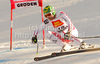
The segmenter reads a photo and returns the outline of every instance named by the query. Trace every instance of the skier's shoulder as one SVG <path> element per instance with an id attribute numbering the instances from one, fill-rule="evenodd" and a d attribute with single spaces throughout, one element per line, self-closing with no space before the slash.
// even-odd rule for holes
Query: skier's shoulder
<path id="1" fill-rule="evenodd" d="M 56 16 L 61 16 L 62 12 L 61 14 L 61 11 L 57 12 L 56 11 Z"/>
<path id="2" fill-rule="evenodd" d="M 67 14 L 65 12 L 61 11 L 60 11 L 55 14 L 58 16 L 67 16 Z"/>
<path id="3" fill-rule="evenodd" d="M 61 14 L 67 16 L 67 14 L 65 12 L 61 11 L 60 12 Z"/>

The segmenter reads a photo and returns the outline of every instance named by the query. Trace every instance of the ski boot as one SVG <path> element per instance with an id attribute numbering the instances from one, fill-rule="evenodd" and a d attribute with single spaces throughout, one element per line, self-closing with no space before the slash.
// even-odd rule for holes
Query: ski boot
<path id="1" fill-rule="evenodd" d="M 60 52 L 69 51 L 71 48 L 71 46 L 67 44 L 65 44 L 62 48 Z"/>
<path id="2" fill-rule="evenodd" d="M 85 49 L 94 48 L 95 46 L 96 45 L 87 44 L 83 41 L 84 42 L 81 42 L 79 49 Z"/>
<path id="3" fill-rule="evenodd" d="M 81 43 L 79 49 L 86 49 L 86 45 L 87 45 L 84 41 L 82 42 Z"/>

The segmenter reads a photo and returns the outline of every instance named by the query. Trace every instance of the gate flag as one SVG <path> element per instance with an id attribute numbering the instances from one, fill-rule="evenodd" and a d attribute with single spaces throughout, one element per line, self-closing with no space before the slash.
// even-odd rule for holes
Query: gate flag
<path id="1" fill-rule="evenodd" d="M 13 9 L 22 8 L 32 7 L 37 6 L 41 7 L 41 11 L 42 19 L 42 23 L 44 21 L 43 14 L 43 0 L 10 0 L 11 4 L 11 21 L 10 25 L 11 23 L 10 27 L 11 25 L 10 30 L 10 50 L 12 50 L 12 35 L 13 21 Z M 43 44 L 45 47 L 45 36 L 44 38 L 45 34 L 43 29 Z"/>
<path id="2" fill-rule="evenodd" d="M 10 0 L 11 2 L 11 8 L 13 9 L 20 8 L 29 7 L 38 6 L 42 6 L 40 7 L 44 6 L 42 4 L 42 0 Z"/>

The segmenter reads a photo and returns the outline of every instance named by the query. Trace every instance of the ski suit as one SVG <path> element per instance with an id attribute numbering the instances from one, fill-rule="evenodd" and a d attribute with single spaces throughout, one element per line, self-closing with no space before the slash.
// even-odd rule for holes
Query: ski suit
<path id="1" fill-rule="evenodd" d="M 71 35 L 71 36 L 76 37 L 78 37 L 78 32 L 74 25 L 72 23 L 68 16 L 63 12 L 61 11 L 57 13 L 56 12 L 56 16 L 55 19 L 51 21 L 48 19 L 44 20 L 44 21 L 36 31 L 35 29 L 34 35 L 36 35 L 48 26 L 52 26 L 54 30 L 54 31 L 47 30 L 46 33 L 46 37 L 51 41 L 54 43 L 55 43 L 60 46 L 62 47 L 66 44 L 65 50 L 66 49 L 70 49 L 71 47 L 69 44 L 72 42 L 76 42 L 80 43 L 83 41 L 80 39 L 76 38 L 72 38 L 72 37 L 68 39 L 65 40 L 64 38 L 64 34 L 68 32 L 69 31 Z"/>

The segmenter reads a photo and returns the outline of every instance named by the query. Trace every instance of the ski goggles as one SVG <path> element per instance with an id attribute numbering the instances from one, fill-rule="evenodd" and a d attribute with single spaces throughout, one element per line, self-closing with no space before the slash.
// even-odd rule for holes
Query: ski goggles
<path id="1" fill-rule="evenodd" d="M 51 12 L 44 15 L 47 19 L 47 16 L 51 16 L 53 14 Z"/>

